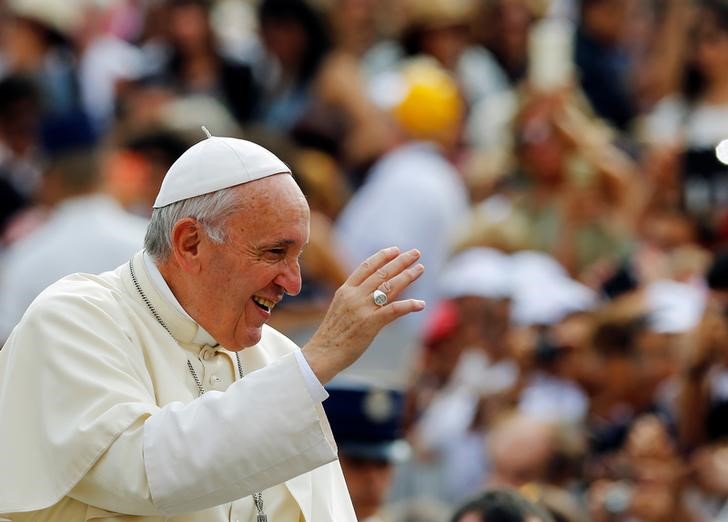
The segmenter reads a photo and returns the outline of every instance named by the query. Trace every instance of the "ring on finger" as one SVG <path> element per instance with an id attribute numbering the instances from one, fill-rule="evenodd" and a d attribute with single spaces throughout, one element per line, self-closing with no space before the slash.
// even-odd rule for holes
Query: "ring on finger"
<path id="1" fill-rule="evenodd" d="M 372 296 L 374 303 L 378 306 L 384 306 L 388 301 L 388 297 L 386 293 L 378 289 L 373 291 Z"/>

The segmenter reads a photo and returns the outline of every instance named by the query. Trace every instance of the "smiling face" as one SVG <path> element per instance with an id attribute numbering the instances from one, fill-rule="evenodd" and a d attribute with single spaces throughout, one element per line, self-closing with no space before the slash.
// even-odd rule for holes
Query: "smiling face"
<path id="1" fill-rule="evenodd" d="M 290 174 L 281 174 L 262 179 L 233 189 L 239 193 L 240 209 L 228 218 L 224 226 L 226 237 L 222 243 L 216 243 L 203 233 L 198 247 L 199 271 L 194 275 L 193 310 L 188 310 L 198 323 L 226 348 L 237 350 L 256 344 L 261 338 L 263 324 L 269 319 L 272 309 L 286 294 L 295 295 L 301 290 L 301 277 L 298 259 L 309 237 L 309 208 L 303 195 Z"/>

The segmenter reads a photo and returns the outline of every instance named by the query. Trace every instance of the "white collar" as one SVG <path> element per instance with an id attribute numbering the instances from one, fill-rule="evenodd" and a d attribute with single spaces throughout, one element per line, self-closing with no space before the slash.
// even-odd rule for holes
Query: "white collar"
<path id="1" fill-rule="evenodd" d="M 152 283 L 161 296 L 171 304 L 185 317 L 193 321 L 194 320 L 186 311 L 179 302 L 171 290 L 152 258 L 144 250 L 143 255 L 143 259 L 146 270 Z M 219 344 L 200 324 L 195 322 L 198 326 L 198 330 L 193 340 L 195 344 L 218 346 Z"/>

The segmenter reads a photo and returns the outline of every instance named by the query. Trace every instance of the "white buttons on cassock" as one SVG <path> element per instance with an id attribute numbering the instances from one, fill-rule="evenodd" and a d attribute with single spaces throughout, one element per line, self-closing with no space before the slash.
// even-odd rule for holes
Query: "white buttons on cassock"
<path id="1" fill-rule="evenodd" d="M 203 359 L 207 361 L 212 359 L 214 358 L 216 354 L 216 350 L 213 348 L 207 345 L 206 345 L 201 348 L 200 354 Z"/>

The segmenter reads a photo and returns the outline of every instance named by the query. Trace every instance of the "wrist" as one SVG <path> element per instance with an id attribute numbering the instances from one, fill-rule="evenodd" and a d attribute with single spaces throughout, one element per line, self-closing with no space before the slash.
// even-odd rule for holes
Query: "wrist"
<path id="1" fill-rule="evenodd" d="M 303 347 L 301 351 L 309 366 L 312 371 L 321 384 L 324 385 L 331 381 L 335 377 L 338 372 L 332 363 L 331 358 L 327 350 L 323 350 L 315 344 L 310 343 Z"/>

